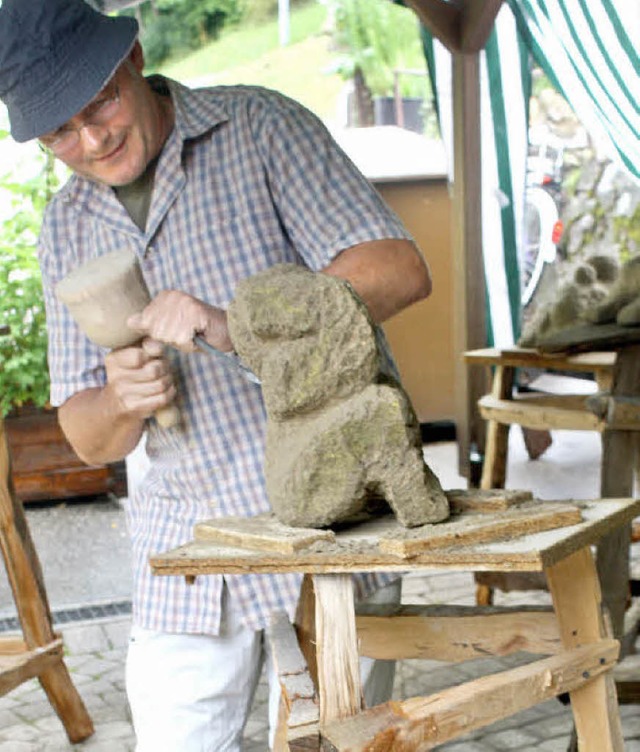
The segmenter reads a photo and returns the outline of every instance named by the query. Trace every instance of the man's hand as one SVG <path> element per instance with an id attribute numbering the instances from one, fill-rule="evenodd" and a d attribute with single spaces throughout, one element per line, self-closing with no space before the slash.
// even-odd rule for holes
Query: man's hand
<path id="1" fill-rule="evenodd" d="M 129 318 L 127 326 L 155 340 L 187 353 L 196 351 L 197 347 L 193 340 L 195 335 L 200 335 L 211 345 L 222 351 L 231 351 L 233 347 L 227 331 L 226 312 L 219 308 L 210 305 L 186 293 L 175 290 L 166 290 L 159 293 L 142 312 Z"/>
<path id="2" fill-rule="evenodd" d="M 159 409 L 165 407 L 173 402 L 176 396 L 176 391 L 168 364 L 162 356 L 163 344 L 148 338 L 142 341 L 142 345 L 113 350 L 105 357 L 105 364 L 108 388 L 112 393 L 119 413 L 140 419 L 147 419 Z"/>

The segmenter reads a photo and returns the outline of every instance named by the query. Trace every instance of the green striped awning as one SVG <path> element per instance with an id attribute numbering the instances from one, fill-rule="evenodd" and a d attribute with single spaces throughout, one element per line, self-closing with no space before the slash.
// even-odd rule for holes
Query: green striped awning
<path id="1" fill-rule="evenodd" d="M 570 105 L 584 126 L 603 151 L 640 180 L 640 84 L 638 51 L 630 39 L 639 37 L 640 11 L 637 4 L 624 0 L 507 0 L 498 14 L 494 28 L 480 57 L 481 73 L 482 185 L 483 251 L 488 310 L 487 343 L 507 348 L 518 338 L 520 323 L 520 287 L 518 267 L 518 250 L 523 240 L 523 221 L 526 169 L 531 64 L 534 59 Z M 424 29 L 424 47 L 437 105 L 443 141 L 452 163 L 451 82 L 451 61 L 449 52 Z"/>
<path id="2" fill-rule="evenodd" d="M 517 22 L 519 31 L 537 62 L 554 85 L 570 104 L 578 118 L 593 137 L 601 139 L 606 150 L 615 154 L 632 175 L 640 180 L 640 58 L 637 51 L 640 38 L 640 5 L 628 0 L 508 0 Z M 622 15 L 625 3 L 628 16 Z M 627 18 L 632 24 L 625 29 Z"/>

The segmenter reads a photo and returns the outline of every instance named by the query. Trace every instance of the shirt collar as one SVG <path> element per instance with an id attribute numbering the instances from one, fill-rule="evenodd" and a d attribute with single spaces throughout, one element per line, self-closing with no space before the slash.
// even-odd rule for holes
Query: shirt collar
<path id="1" fill-rule="evenodd" d="M 148 78 L 149 83 L 155 91 L 169 91 L 173 102 L 175 113 L 175 127 L 183 141 L 200 136 L 214 127 L 228 120 L 230 116 L 221 101 L 211 97 L 211 89 L 191 89 L 174 80 L 158 75 L 153 75 Z"/>

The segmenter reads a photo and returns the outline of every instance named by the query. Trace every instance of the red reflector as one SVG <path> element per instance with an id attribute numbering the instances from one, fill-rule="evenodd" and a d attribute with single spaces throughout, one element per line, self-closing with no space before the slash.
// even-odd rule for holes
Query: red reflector
<path id="1" fill-rule="evenodd" d="M 552 242 L 557 245 L 562 237 L 563 229 L 563 223 L 561 220 L 557 220 L 554 224 L 552 232 Z"/>

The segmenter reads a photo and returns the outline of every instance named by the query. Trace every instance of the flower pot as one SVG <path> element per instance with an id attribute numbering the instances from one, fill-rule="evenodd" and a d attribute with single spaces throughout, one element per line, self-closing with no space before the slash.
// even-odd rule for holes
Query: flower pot
<path id="1" fill-rule="evenodd" d="M 419 97 L 402 97 L 397 104 L 395 98 L 391 96 L 382 97 L 378 96 L 373 99 L 374 111 L 374 120 L 376 125 L 397 125 L 421 134 L 424 132 L 424 121 L 423 112 L 424 100 Z"/>
<path id="2" fill-rule="evenodd" d="M 10 413 L 4 420 L 12 467 L 12 476 L 17 497 L 23 502 L 61 499 L 76 497 L 101 495 L 112 493 L 118 496 L 126 496 L 126 477 L 124 462 L 107 465 L 89 466 L 80 460 L 64 437 L 58 423 L 56 410 L 25 407 Z"/>

